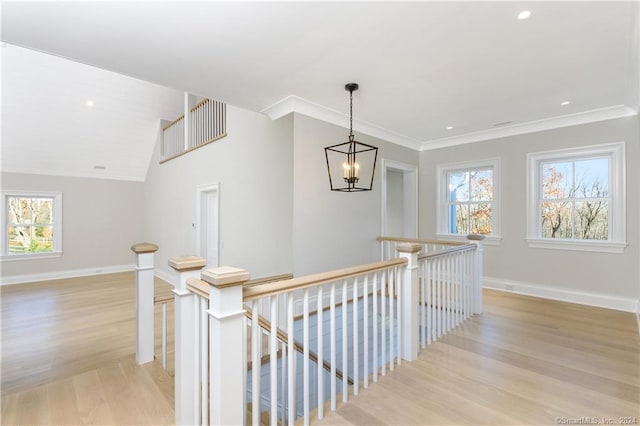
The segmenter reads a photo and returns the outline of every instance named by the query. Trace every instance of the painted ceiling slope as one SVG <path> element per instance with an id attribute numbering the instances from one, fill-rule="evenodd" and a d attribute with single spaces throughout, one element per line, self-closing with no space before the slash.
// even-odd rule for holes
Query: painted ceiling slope
<path id="1" fill-rule="evenodd" d="M 639 1 L 605 2 L 119 2 L 3 2 L 2 13 L 2 40 L 198 95 L 211 97 L 276 118 L 294 111 L 344 126 L 348 125 L 348 97 L 343 84 L 355 80 L 362 88 L 354 94 L 355 129 L 416 149 L 427 149 L 638 113 L 639 95 Z M 516 17 L 523 9 L 531 10 L 531 18 L 521 21 Z"/>
<path id="2" fill-rule="evenodd" d="M 4 43 L 0 49 L 2 56 L 2 129 L 1 166 L 3 171 L 9 172 L 103 178 L 137 181 L 144 181 L 156 140 L 161 119 L 173 120 L 182 113 L 183 93 L 168 88 L 101 69 Z"/>

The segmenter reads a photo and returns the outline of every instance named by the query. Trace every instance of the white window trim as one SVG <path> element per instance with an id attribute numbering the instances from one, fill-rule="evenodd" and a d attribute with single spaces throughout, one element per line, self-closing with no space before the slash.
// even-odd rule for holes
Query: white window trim
<path id="1" fill-rule="evenodd" d="M 529 247 L 553 249 L 616 253 L 623 253 L 626 246 L 626 179 L 625 142 L 616 142 L 605 144 L 555 150 L 527 154 L 527 241 Z M 571 160 L 582 157 L 591 157 L 594 156 L 607 156 L 611 158 L 611 166 L 609 172 L 609 189 L 611 196 L 610 222 L 609 233 L 611 239 L 607 241 L 541 238 L 541 226 L 538 208 L 540 169 L 540 163 L 561 160 Z"/>
<path id="2" fill-rule="evenodd" d="M 0 207 L 2 208 L 3 226 L 0 247 L 2 251 L 0 257 L 1 261 L 13 261 L 42 259 L 59 257 L 63 255 L 62 246 L 62 192 L 57 192 L 37 191 L 3 190 L 1 193 Z M 21 197 L 19 196 L 30 197 L 45 197 L 54 199 L 53 215 L 54 219 L 52 224 L 54 229 L 53 245 L 54 251 L 50 252 L 27 254 L 18 254 L 8 255 L 8 248 L 7 230 L 8 226 L 8 216 L 6 213 L 7 205 L 6 203 L 7 197 Z"/>
<path id="3" fill-rule="evenodd" d="M 441 240 L 447 240 L 464 242 L 468 241 L 465 235 L 448 233 L 446 200 L 447 192 L 447 173 L 458 170 L 465 170 L 481 168 L 493 168 L 493 196 L 492 234 L 486 235 L 484 242 L 489 245 L 499 245 L 502 239 L 501 234 L 501 189 L 500 158 L 496 157 L 482 160 L 443 164 L 437 166 L 437 228 L 436 237 Z"/>

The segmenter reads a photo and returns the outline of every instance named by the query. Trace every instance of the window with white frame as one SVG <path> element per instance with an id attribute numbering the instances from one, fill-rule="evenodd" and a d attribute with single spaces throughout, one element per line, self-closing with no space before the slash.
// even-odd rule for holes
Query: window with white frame
<path id="1" fill-rule="evenodd" d="M 447 238 L 472 234 L 482 234 L 495 241 L 499 239 L 499 158 L 481 161 L 442 165 L 438 165 L 438 186 L 439 190 L 438 203 L 438 235 Z"/>
<path id="2" fill-rule="evenodd" d="M 2 259 L 5 260 L 55 256 L 60 255 L 62 251 L 62 214 L 62 194 L 57 192 L 2 191 L 2 208 L 4 220 L 4 229 L 2 235 Z"/>
<path id="3" fill-rule="evenodd" d="M 625 246 L 625 207 L 624 142 L 528 154 L 528 230 L 527 234 L 529 245 L 535 247 L 595 251 L 622 252 Z"/>

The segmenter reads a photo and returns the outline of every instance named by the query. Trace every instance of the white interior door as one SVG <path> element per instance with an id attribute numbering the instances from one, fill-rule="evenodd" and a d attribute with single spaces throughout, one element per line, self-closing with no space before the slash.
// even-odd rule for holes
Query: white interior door
<path id="1" fill-rule="evenodd" d="M 215 267 L 219 266 L 219 189 L 218 184 L 212 184 L 198 187 L 198 249 L 199 255 L 207 260 L 207 268 Z"/>

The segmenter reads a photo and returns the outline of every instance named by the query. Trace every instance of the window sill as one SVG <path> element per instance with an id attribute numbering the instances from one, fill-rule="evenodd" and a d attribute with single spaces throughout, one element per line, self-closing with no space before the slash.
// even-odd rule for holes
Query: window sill
<path id="1" fill-rule="evenodd" d="M 436 234 L 437 240 L 450 241 L 463 242 L 467 243 L 470 242 L 465 235 L 453 234 Z M 501 245 L 502 237 L 493 235 L 484 235 L 485 238 L 482 243 L 486 245 L 497 246 Z"/>
<path id="2" fill-rule="evenodd" d="M 62 257 L 63 253 L 61 250 L 57 252 L 38 253 L 32 254 L 23 254 L 5 255 L 0 257 L 1 262 L 12 261 L 37 260 L 38 260 Z"/>
<path id="3" fill-rule="evenodd" d="M 532 248 L 539 248 L 564 250 L 583 251 L 609 253 L 624 253 L 624 249 L 629 245 L 626 243 L 599 241 L 586 241 L 564 240 L 536 239 L 527 239 L 528 246 Z"/>

